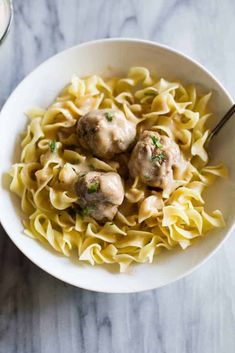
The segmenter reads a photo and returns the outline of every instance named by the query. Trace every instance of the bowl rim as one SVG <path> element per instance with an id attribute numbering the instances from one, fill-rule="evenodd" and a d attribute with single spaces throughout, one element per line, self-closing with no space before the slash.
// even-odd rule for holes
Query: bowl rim
<path id="1" fill-rule="evenodd" d="M 11 93 L 2 107 L 0 111 L 0 117 L 4 111 L 9 99 L 20 89 L 24 82 L 26 80 L 38 69 L 46 63 L 52 61 L 58 56 L 62 55 L 63 53 L 95 45 L 105 43 L 133 43 L 153 46 L 170 52 L 187 60 L 204 72 L 208 76 L 214 81 L 227 97 L 231 104 L 234 104 L 234 101 L 230 94 L 220 82 L 212 73 L 196 60 L 185 54 L 169 46 L 154 41 L 142 39 L 124 37 L 126 38 L 120 38 L 106 38 L 88 41 L 75 45 L 59 52 L 45 60 L 26 75 L 19 83 Z M 103 293 L 122 294 L 135 293 L 160 288 L 177 281 L 189 275 L 210 259 L 221 247 L 231 234 L 235 227 L 235 221 L 230 227 L 221 242 L 202 260 L 199 263 L 188 270 L 172 279 L 170 279 L 162 285 L 156 287 L 156 285 L 145 285 L 143 289 L 129 289 L 117 291 L 116 289 L 112 291 L 112 288 L 103 290 L 96 288 L 96 285 L 78 285 L 75 281 L 66 279 L 58 273 L 53 273 L 53 270 L 49 269 L 32 255 L 26 254 L 23 246 L 16 244 L 16 242 L 10 231 L 8 233 L 8 224 L 2 216 L 0 211 L 0 222 L 4 230 L 16 247 L 32 262 L 41 269 L 55 278 L 60 280 L 65 283 L 72 285 L 78 288 L 85 289 L 90 291 Z M 0 190 L 0 194 L 3 188 L 1 183 Z M 0 127 L 1 125 L 1 119 L 0 121 Z"/>

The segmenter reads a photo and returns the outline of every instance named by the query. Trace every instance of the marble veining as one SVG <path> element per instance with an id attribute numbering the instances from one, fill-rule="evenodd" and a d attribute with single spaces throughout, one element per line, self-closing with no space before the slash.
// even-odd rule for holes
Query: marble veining
<path id="1" fill-rule="evenodd" d="M 76 353 L 124 353 L 128 352 L 145 353 L 235 353 L 235 233 L 213 258 L 190 276 L 164 288 L 137 294 L 125 295 L 100 294 L 78 289 L 58 281 L 40 270 L 21 254 L 8 238 L 1 227 L 0 230 L 0 353 Z M 0 108 L 21 79 L 39 64 L 55 53 L 78 43 L 98 38 L 115 37 L 136 37 L 154 40 L 172 46 L 197 59 L 214 73 L 234 96 L 235 92 L 235 76 L 234 63 L 235 43 L 234 39 L 235 27 L 235 2 L 231 0 L 156 0 L 79 0 L 42 0 L 38 1 L 14 0 L 15 13 L 14 24 L 7 39 L 0 48 Z"/>

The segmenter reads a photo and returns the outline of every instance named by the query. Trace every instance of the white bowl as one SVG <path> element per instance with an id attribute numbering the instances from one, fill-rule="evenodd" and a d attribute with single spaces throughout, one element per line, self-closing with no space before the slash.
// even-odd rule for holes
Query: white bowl
<path id="1" fill-rule="evenodd" d="M 210 107 L 215 114 L 213 125 L 233 103 L 232 99 L 220 83 L 204 68 L 193 60 L 170 48 L 154 43 L 140 40 L 124 39 L 109 39 L 82 44 L 67 50 L 53 57 L 42 64 L 22 81 L 9 98 L 2 110 L 0 118 L 0 173 L 2 180 L 0 190 L 0 217 L 2 225 L 16 246 L 30 259 L 41 268 L 55 277 L 79 287 L 102 292 L 135 292 L 160 287 L 181 278 L 195 269 L 214 253 L 231 232 L 235 216 L 235 165 L 234 161 L 235 141 L 232 134 L 235 130 L 235 119 L 231 119 L 218 136 L 212 146 L 211 155 L 213 162 L 223 161 L 229 168 L 230 175 L 229 180 L 219 180 L 207 193 L 207 208 L 218 208 L 223 211 L 226 222 L 226 227 L 212 232 L 185 251 L 178 249 L 171 252 L 164 251 L 152 264 L 133 265 L 127 274 L 121 274 L 106 267 L 100 266 L 95 267 L 73 262 L 69 259 L 58 255 L 45 248 L 36 241 L 29 238 L 22 233 L 23 228 L 21 221 L 19 200 L 5 188 L 3 174 L 8 170 L 12 163 L 18 161 L 19 155 L 19 149 L 15 147 L 20 133 L 25 128 L 27 122 L 24 112 L 33 106 L 45 107 L 51 103 L 58 93 L 70 80 L 74 72 L 82 76 L 92 74 L 106 75 L 113 73 L 124 73 L 132 66 L 144 66 L 168 80 L 177 79 L 184 83 L 192 83 L 205 90 L 214 92 Z"/>

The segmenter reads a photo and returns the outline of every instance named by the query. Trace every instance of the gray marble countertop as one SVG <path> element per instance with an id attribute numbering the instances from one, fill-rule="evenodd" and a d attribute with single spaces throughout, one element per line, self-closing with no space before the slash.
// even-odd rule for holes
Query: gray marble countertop
<path id="1" fill-rule="evenodd" d="M 164 288 L 138 294 L 124 295 L 114 295 L 94 293 L 72 287 L 53 278 L 38 268 L 20 253 L 1 228 L 0 232 L 0 353 L 73 353 L 77 352 L 92 353 L 124 353 L 128 352 L 143 353 L 235 353 L 235 233 L 213 258 L 190 276 Z M 14 0 L 15 15 L 14 23 L 8 38 L 0 48 L 0 107 L 19 81 L 40 63 L 52 55 L 70 46 L 92 39 L 110 37 L 136 37 L 154 40 L 174 47 L 196 59 L 213 72 L 235 98 L 235 67 L 234 63 L 235 51 L 235 0 L 119 0 L 66 0 Z"/>

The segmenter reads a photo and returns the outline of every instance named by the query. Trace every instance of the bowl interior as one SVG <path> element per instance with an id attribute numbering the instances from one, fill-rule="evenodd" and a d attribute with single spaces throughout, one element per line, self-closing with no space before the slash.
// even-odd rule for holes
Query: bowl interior
<path id="1" fill-rule="evenodd" d="M 41 65 L 26 78 L 16 89 L 10 97 L 2 110 L 0 120 L 0 171 L 1 177 L 0 200 L 0 217 L 3 226 L 17 247 L 29 258 L 40 267 L 54 276 L 64 281 L 79 287 L 106 292 L 134 292 L 159 287 L 175 280 L 190 272 L 206 259 L 217 249 L 231 229 L 235 216 L 235 211 L 233 206 L 235 198 L 235 167 L 233 155 L 235 148 L 235 140 L 232 135 L 235 130 L 235 120 L 231 119 L 224 128 L 211 146 L 211 158 L 214 163 L 222 161 L 229 167 L 229 180 L 218 180 L 207 193 L 207 210 L 219 208 L 223 211 L 226 222 L 226 227 L 212 232 L 185 251 L 177 250 L 170 252 L 164 252 L 151 264 L 135 265 L 125 274 L 119 274 L 118 269 L 105 266 L 92 267 L 88 265 L 81 264 L 56 254 L 45 248 L 37 242 L 23 235 L 19 209 L 19 200 L 8 192 L 4 184 L 3 174 L 8 170 L 12 163 L 17 161 L 19 133 L 25 128 L 27 120 L 24 114 L 31 107 L 45 107 L 51 103 L 60 91 L 70 80 L 74 73 L 82 76 L 93 74 L 106 75 L 125 74 L 130 66 L 144 66 L 148 68 L 158 76 L 170 80 L 178 80 L 185 84 L 192 83 L 205 92 L 212 91 L 211 109 L 214 113 L 213 125 L 232 104 L 232 100 L 219 83 L 204 69 L 186 57 L 174 51 L 162 46 L 147 42 L 131 40 L 108 40 L 88 43 L 67 50 L 53 57 Z"/>

